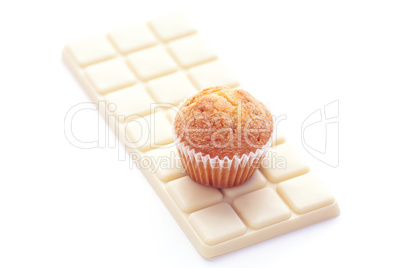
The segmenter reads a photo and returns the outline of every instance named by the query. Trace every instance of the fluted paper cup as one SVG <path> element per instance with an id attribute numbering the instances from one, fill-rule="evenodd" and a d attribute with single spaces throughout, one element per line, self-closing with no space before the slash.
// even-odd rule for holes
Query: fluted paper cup
<path id="1" fill-rule="evenodd" d="M 218 156 L 211 158 L 209 154 L 202 154 L 184 143 L 176 134 L 173 126 L 173 133 L 175 141 L 183 166 L 190 177 L 196 182 L 200 184 L 217 188 L 227 188 L 237 186 L 242 184 L 248 180 L 259 166 L 271 146 L 275 128 L 275 122 L 273 122 L 273 129 L 269 141 L 263 146 L 255 151 L 248 154 L 243 154 L 240 158 L 236 155 L 230 159 L 229 157 L 219 158 Z"/>

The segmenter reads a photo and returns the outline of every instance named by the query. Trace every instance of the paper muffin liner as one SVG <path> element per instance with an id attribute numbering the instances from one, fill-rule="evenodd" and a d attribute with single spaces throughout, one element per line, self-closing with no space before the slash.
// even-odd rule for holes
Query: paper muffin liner
<path id="1" fill-rule="evenodd" d="M 217 156 L 212 158 L 209 154 L 202 154 L 184 143 L 176 134 L 174 128 L 174 119 L 173 122 L 173 135 L 178 152 L 182 163 L 188 175 L 196 182 L 200 184 L 217 188 L 228 188 L 240 185 L 248 180 L 259 166 L 271 146 L 275 130 L 275 122 L 273 117 L 273 129 L 270 138 L 267 143 L 255 151 L 248 154 L 244 154 L 239 158 L 236 154 L 234 157 L 230 158 L 226 156 L 222 159 Z"/>

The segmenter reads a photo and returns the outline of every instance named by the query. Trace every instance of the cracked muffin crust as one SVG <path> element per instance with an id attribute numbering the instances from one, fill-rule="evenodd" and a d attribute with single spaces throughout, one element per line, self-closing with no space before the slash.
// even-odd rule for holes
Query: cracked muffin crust
<path id="1" fill-rule="evenodd" d="M 217 156 L 222 159 L 226 156 L 232 159 L 236 154 L 239 158 L 244 154 L 248 154 L 255 151 L 265 145 L 269 140 L 273 131 L 273 123 L 272 116 L 268 109 L 259 101 L 246 91 L 241 89 L 231 89 L 227 87 L 220 86 L 218 87 L 211 87 L 201 91 L 185 101 L 182 105 L 174 120 L 174 129 L 178 138 L 187 145 L 195 150 L 195 152 L 200 152 L 204 155 L 209 154 L 212 158 Z"/>

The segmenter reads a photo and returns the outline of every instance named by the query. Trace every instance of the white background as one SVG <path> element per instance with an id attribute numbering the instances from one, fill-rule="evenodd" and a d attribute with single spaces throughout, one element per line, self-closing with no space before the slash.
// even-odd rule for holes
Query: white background
<path id="1" fill-rule="evenodd" d="M 267 267 L 340 267 L 364 266 L 401 267 L 402 233 L 401 118 L 402 62 L 402 6 L 400 1 L 240 1 L 172 1 L 63 1 L 31 1 L 2 1 L 0 5 L 0 87 L 1 91 L 0 114 L 0 267 L 141 267 L 155 265 L 171 267 L 253 267 L 257 265 Z M 199 255 L 148 183 L 138 170 L 129 168 L 128 161 L 118 161 L 118 148 L 79 149 L 71 145 L 64 136 L 64 116 L 73 105 L 90 101 L 60 58 L 63 46 L 70 41 L 150 19 L 177 9 L 189 16 L 204 37 L 249 90 L 280 114 L 286 114 L 288 119 L 281 123 L 288 138 L 337 197 L 342 216 L 208 261 Z M 339 167 L 333 168 L 319 161 L 304 150 L 300 136 L 302 122 L 309 114 L 335 100 L 339 100 Z M 74 129 L 81 139 L 96 139 L 98 126 L 96 113 L 89 112 L 76 118 Z"/>

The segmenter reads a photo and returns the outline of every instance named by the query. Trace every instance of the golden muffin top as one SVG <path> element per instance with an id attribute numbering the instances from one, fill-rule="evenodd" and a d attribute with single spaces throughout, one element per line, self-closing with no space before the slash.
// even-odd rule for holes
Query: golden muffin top
<path id="1" fill-rule="evenodd" d="M 180 110 L 177 114 L 174 121 L 174 128 L 177 138 L 178 138 L 196 152 L 200 152 L 204 155 L 209 154 L 212 158 L 217 156 L 222 159 L 226 156 L 232 159 L 236 154 L 239 158 L 244 154 L 248 154 L 255 151 L 265 145 L 269 140 L 273 131 L 273 120 L 270 112 L 265 105 L 256 99 L 246 91 L 241 89 L 231 89 L 227 87 L 220 86 L 218 87 L 211 87 L 203 90 L 188 99 L 181 105 Z"/>

